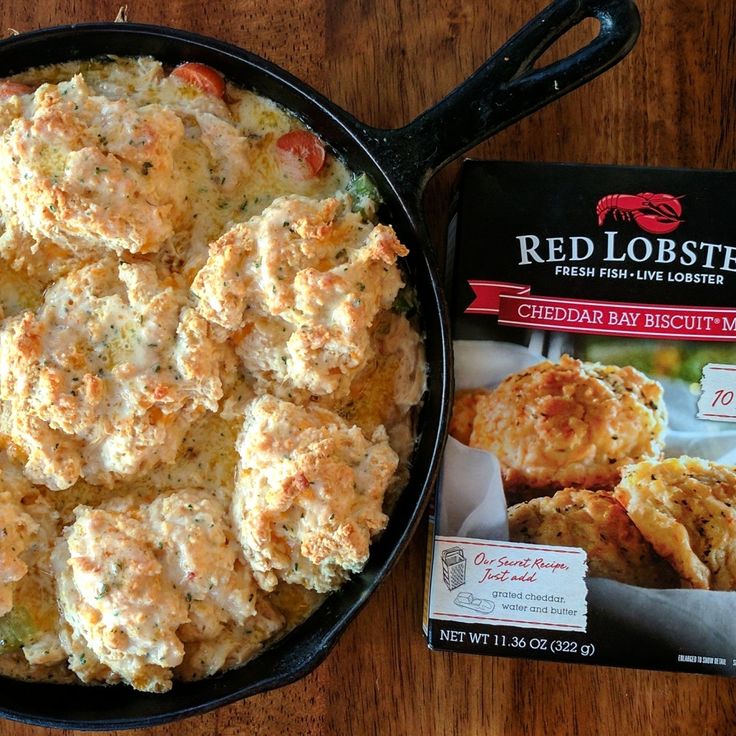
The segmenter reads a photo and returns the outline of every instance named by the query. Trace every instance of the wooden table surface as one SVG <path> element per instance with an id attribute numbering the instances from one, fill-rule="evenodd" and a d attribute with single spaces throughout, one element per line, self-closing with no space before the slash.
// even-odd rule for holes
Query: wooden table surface
<path id="1" fill-rule="evenodd" d="M 736 734 L 736 684 L 726 679 L 428 652 L 420 626 L 426 530 L 422 527 L 395 569 L 320 667 L 294 685 L 179 723 L 130 733 L 163 736 L 202 734 L 267 736 L 354 734 L 445 734 L 498 736 L 637 734 L 636 735 Z M 128 5 L 129 19 L 189 29 L 236 43 L 281 65 L 366 122 L 387 127 L 402 125 L 445 94 L 476 68 L 501 43 L 546 4 L 542 0 L 139 0 Z M 612 71 L 486 142 L 473 154 L 485 157 L 554 161 L 736 168 L 736 2 L 730 0 L 639 0 L 644 30 L 633 52 Z M 1 28 L 23 30 L 69 22 L 113 19 L 119 5 L 95 0 L 4 0 L 0 7 Z M 434 178 L 427 195 L 428 218 L 435 244 L 441 246 L 452 184 L 457 171 L 456 163 Z M 37 736 L 44 730 L 0 720 L 2 736 Z M 559 45 L 568 52 L 592 33 L 592 26 L 576 30 Z"/>

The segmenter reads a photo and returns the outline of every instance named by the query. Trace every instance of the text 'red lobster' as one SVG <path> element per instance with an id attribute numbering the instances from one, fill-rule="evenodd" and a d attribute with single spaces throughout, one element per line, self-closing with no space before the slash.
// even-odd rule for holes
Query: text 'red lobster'
<path id="1" fill-rule="evenodd" d="M 607 195 L 601 198 L 596 207 L 596 212 L 598 216 L 598 224 L 602 225 L 608 213 L 613 212 L 613 219 L 634 220 L 641 229 L 651 234 L 664 234 L 674 231 L 683 221 L 681 217 L 682 211 L 680 200 L 683 195 L 675 196 L 668 194 L 641 193 L 636 195 L 622 194 Z"/>

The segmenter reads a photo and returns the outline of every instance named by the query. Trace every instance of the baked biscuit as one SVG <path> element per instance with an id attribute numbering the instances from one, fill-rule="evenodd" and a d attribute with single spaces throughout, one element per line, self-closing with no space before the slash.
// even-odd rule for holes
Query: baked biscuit
<path id="1" fill-rule="evenodd" d="M 490 451 L 496 455 L 501 465 L 505 489 L 509 491 L 533 489 L 543 492 L 571 486 L 600 489 L 612 489 L 620 479 L 621 469 L 630 463 L 661 457 L 667 416 L 661 385 L 632 367 L 605 366 L 598 363 L 585 363 L 564 354 L 559 363 L 543 362 L 508 377 L 492 392 L 478 398 L 470 446 Z"/>
<path id="2" fill-rule="evenodd" d="M 449 429 L 449 434 L 464 445 L 469 445 L 477 410 L 477 404 L 480 397 L 489 393 L 489 390 L 481 389 L 466 389 L 455 392 L 452 415 L 450 420 Z"/>
<path id="3" fill-rule="evenodd" d="M 233 125 L 219 116 L 208 112 L 199 112 L 195 115 L 201 132 L 201 140 L 207 150 L 213 165 L 213 173 L 217 178 L 220 189 L 224 192 L 232 192 L 243 178 L 248 175 L 251 165 L 251 145 L 248 139 Z"/>
<path id="4" fill-rule="evenodd" d="M 684 587 L 719 590 L 736 590 L 736 472 L 732 466 L 725 466 L 697 458 L 683 457 L 644 462 L 626 468 L 614 494 L 644 536 L 661 556 L 667 559 L 680 576 Z"/>
<path id="5" fill-rule="evenodd" d="M 223 348 L 209 337 L 210 324 L 186 304 L 186 288 L 177 288 L 175 278 L 161 279 L 151 263 L 131 264 L 102 260 L 69 274 L 46 291 L 44 303 L 37 311 L 27 311 L 5 321 L 0 328 L 0 429 L 24 454 L 27 477 L 56 491 L 70 486 L 81 476 L 93 484 L 106 485 L 120 477 L 134 475 L 159 463 L 173 461 L 183 435 L 194 420 L 208 410 L 216 411 L 222 392 Z"/>
<path id="6" fill-rule="evenodd" d="M 205 490 L 187 488 L 138 506 L 132 498 L 112 499 L 105 508 L 76 507 L 76 520 L 67 528 L 54 553 L 59 603 L 63 618 L 62 643 L 69 656 L 69 666 L 83 681 L 126 682 L 139 690 L 160 692 L 170 689 L 173 669 L 181 666 L 188 672 L 205 676 L 224 666 L 236 666 L 258 651 L 265 641 L 283 626 L 284 618 L 263 600 L 255 580 L 237 545 L 226 508 Z M 214 659 L 197 663 L 196 654 L 212 654 Z"/>
<path id="7" fill-rule="evenodd" d="M 54 552 L 54 567 L 57 579 L 58 598 L 66 630 L 61 642 L 69 649 L 69 666 L 82 680 L 101 679 L 107 682 L 125 681 L 137 689 L 154 692 L 167 691 L 171 686 L 171 668 L 181 663 L 185 648 L 176 634 L 177 628 L 189 620 L 185 598 L 165 576 L 143 524 L 128 514 L 78 506 L 75 521 L 59 541 Z"/>
<path id="8" fill-rule="evenodd" d="M 351 380 L 370 357 L 370 328 L 379 311 L 389 308 L 403 283 L 396 259 L 409 253 L 389 226 L 366 223 L 337 199 L 314 200 L 295 195 L 276 199 L 262 214 L 232 228 L 210 246 L 209 259 L 193 281 L 192 290 L 199 299 L 197 310 L 208 320 L 226 329 L 244 366 L 260 387 L 259 391 L 294 399 L 294 389 L 317 395 L 347 392 Z"/>
<path id="9" fill-rule="evenodd" d="M 368 440 L 357 426 L 351 427 L 335 413 L 315 406 L 301 407 L 267 395 L 255 400 L 247 409 L 243 429 L 236 445 L 240 456 L 232 505 L 233 521 L 246 557 L 263 589 L 272 591 L 279 579 L 322 592 L 334 590 L 353 572 L 359 572 L 367 560 L 371 538 L 386 526 L 388 519 L 382 510 L 384 494 L 398 463 L 397 455 L 390 447 L 382 426 Z"/>
<path id="10" fill-rule="evenodd" d="M 47 240 L 81 255 L 108 251 L 142 253 L 155 252 L 174 231 L 175 224 L 183 209 L 186 182 L 174 172 L 177 147 L 184 135 L 184 124 L 174 112 L 156 104 L 137 108 L 131 102 L 93 94 L 80 74 L 65 83 L 41 85 L 22 111 L 0 135 L 0 207 L 8 233 L 2 254 L 21 262 L 22 252 L 34 250 L 27 244 Z"/>
<path id="11" fill-rule="evenodd" d="M 509 532 L 511 541 L 583 548 L 587 554 L 589 576 L 606 578 L 629 584 L 652 588 L 678 587 L 678 577 L 667 563 L 655 554 L 651 546 L 642 536 L 623 508 L 609 492 L 571 489 L 557 491 L 553 496 L 538 498 L 510 507 L 508 512 Z"/>
<path id="12" fill-rule="evenodd" d="M 202 490 L 183 490 L 166 496 L 160 496 L 142 510 L 148 531 L 154 541 L 155 553 L 167 577 L 187 600 L 190 621 L 177 633 L 183 641 L 198 641 L 216 638 L 222 631 L 224 622 L 231 621 L 239 625 L 256 615 L 256 594 L 259 588 L 243 558 L 231 528 L 226 508 Z"/>

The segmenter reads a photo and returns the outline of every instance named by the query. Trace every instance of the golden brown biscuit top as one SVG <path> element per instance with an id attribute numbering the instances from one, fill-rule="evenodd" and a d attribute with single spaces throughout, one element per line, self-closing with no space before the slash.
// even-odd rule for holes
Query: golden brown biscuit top
<path id="1" fill-rule="evenodd" d="M 546 361 L 508 377 L 493 391 L 478 398 L 470 445 L 496 454 L 502 466 L 505 486 L 509 488 L 557 489 L 566 486 L 611 489 L 618 481 L 622 467 L 638 460 L 659 457 L 662 452 L 666 415 L 660 384 L 631 367 L 606 366 L 596 363 L 587 363 L 564 355 L 557 364 Z"/>
<path id="2" fill-rule="evenodd" d="M 623 477 L 614 494 L 642 533 L 658 553 L 669 561 L 682 578 L 683 584 L 689 587 L 720 590 L 736 590 L 736 469 L 698 458 L 683 457 L 644 462 L 626 468 Z"/>
<path id="3" fill-rule="evenodd" d="M 409 253 L 389 226 L 368 224 L 336 197 L 318 201 L 295 195 L 276 199 L 262 214 L 232 228 L 210 246 L 208 260 L 193 280 L 192 291 L 199 298 L 197 309 L 206 319 L 228 331 L 245 368 L 263 391 L 294 399 L 299 391 L 317 395 L 346 394 L 351 381 L 370 358 L 370 329 L 379 311 L 390 308 L 403 282 L 396 259 Z"/>
<path id="4" fill-rule="evenodd" d="M 372 536 L 385 527 L 388 520 L 382 509 L 384 494 L 398 463 L 398 457 L 389 445 L 382 426 L 368 439 L 357 426 L 350 426 L 332 411 L 314 406 L 303 407 L 266 395 L 249 404 L 238 444 L 240 460 L 232 508 L 233 522 L 245 554 L 263 589 L 272 590 L 278 578 L 322 592 L 335 590 L 350 572 L 359 570 L 366 561 Z"/>
<path id="5" fill-rule="evenodd" d="M 584 548 L 587 554 L 590 575 L 607 578 L 634 585 L 657 588 L 677 587 L 677 577 L 669 565 L 658 557 L 627 515 L 625 510 L 608 492 L 583 490 L 567 488 L 559 491 L 550 497 L 542 497 L 512 506 L 509 510 L 509 534 L 513 541 Z"/>

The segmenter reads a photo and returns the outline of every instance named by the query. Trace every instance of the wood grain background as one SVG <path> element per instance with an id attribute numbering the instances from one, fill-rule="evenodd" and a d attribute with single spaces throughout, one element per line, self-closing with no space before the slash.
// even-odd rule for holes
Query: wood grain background
<path id="1" fill-rule="evenodd" d="M 736 734 L 736 683 L 722 679 L 428 652 L 420 628 L 425 532 L 422 528 L 388 580 L 352 625 L 327 660 L 311 675 L 293 685 L 177 724 L 132 732 L 140 736 L 191 736 L 202 734 L 262 736 L 372 734 L 444 734 L 500 736 L 715 735 Z M 439 99 L 472 72 L 501 43 L 546 4 L 542 0 L 210 0 L 141 0 L 128 4 L 129 19 L 189 29 L 230 41 L 278 63 L 366 122 L 387 128 L 401 125 Z M 736 3 L 729 0 L 639 0 L 644 29 L 635 50 L 614 70 L 481 145 L 473 156 L 532 160 L 728 168 L 736 165 Z M 59 23 L 114 19 L 119 4 L 94 0 L 4 0 L 0 6 L 0 29 L 26 30 Z M 458 164 L 446 168 L 429 186 L 426 205 L 434 244 L 441 248 L 452 185 Z M 570 34 L 554 53 L 570 52 L 594 32 L 588 25 Z M 0 720 L 2 736 L 38 736 L 44 730 Z"/>

